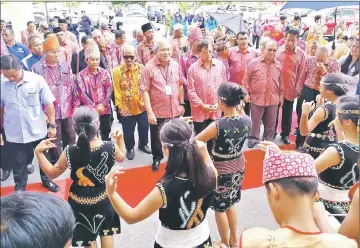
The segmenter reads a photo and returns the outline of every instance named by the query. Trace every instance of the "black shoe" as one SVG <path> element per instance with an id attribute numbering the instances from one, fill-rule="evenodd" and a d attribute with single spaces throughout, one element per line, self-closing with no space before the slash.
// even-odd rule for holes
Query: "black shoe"
<path id="1" fill-rule="evenodd" d="M 253 141 L 248 141 L 248 148 L 252 148 L 256 146 L 258 143 L 259 142 Z"/>
<path id="2" fill-rule="evenodd" d="M 58 192 L 60 188 L 59 187 L 58 185 L 50 181 L 48 182 L 42 183 L 43 187 L 47 188 L 49 191 L 54 192 Z"/>
<path id="3" fill-rule="evenodd" d="M 10 174 L 10 171 L 2 170 L 1 171 L 1 181 L 4 181 L 9 178 Z"/>
<path id="4" fill-rule="evenodd" d="M 28 174 L 32 174 L 34 171 L 34 166 L 32 164 L 28 164 L 27 167 Z"/>
<path id="5" fill-rule="evenodd" d="M 148 154 L 151 154 L 152 150 L 151 152 L 151 149 L 146 145 L 141 147 L 139 145 L 138 149 Z"/>
<path id="6" fill-rule="evenodd" d="M 160 163 L 160 160 L 154 160 L 152 164 L 152 169 L 155 173 L 156 172 L 159 170 Z"/>
<path id="7" fill-rule="evenodd" d="M 293 132 L 292 134 L 293 136 L 297 136 L 298 131 L 297 127 Z"/>
<path id="8" fill-rule="evenodd" d="M 290 144 L 290 141 L 288 136 L 282 136 L 281 138 L 285 145 L 286 144 Z"/>
<path id="9" fill-rule="evenodd" d="M 133 160 L 135 156 L 134 148 L 133 150 L 132 148 L 129 152 L 127 149 L 126 154 L 126 156 L 128 160 Z"/>

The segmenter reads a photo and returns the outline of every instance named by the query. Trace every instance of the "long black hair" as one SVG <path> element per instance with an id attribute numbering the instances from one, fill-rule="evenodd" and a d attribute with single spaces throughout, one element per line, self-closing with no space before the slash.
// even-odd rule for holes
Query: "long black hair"
<path id="1" fill-rule="evenodd" d="M 184 172 L 188 175 L 188 178 L 193 185 L 195 190 L 194 193 L 194 197 L 199 198 L 206 196 L 214 190 L 216 186 L 216 178 L 213 169 L 205 163 L 200 150 L 197 145 L 192 139 L 193 135 L 192 127 L 184 121 L 179 119 L 175 119 L 165 123 L 160 132 L 160 141 L 169 149 L 169 155 L 165 173 L 162 179 L 163 181 L 170 180 Z"/>
<path id="2" fill-rule="evenodd" d="M 99 131 L 99 117 L 98 112 L 93 108 L 84 106 L 79 108 L 74 112 L 73 116 L 75 131 L 78 135 L 77 146 L 79 155 L 80 163 L 84 165 L 88 164 L 90 160 L 90 140 L 94 139 L 98 135 Z"/>
<path id="3" fill-rule="evenodd" d="M 341 72 L 345 74 L 349 74 L 348 73 L 350 69 L 350 65 L 352 61 L 352 56 L 351 51 L 347 57 L 346 57 L 344 62 L 341 66 Z M 357 60 L 354 64 L 355 69 L 353 74 L 350 76 L 356 76 L 354 75 L 359 74 L 359 60 Z M 359 39 L 357 39 L 353 41 L 352 46 L 355 42 L 359 42 Z"/>

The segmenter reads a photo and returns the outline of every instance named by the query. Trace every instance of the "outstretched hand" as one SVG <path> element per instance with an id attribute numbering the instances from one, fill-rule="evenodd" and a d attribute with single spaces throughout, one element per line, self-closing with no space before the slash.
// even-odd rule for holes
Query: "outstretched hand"
<path id="1" fill-rule="evenodd" d="M 113 194 L 115 191 L 116 193 L 117 186 L 118 176 L 125 173 L 122 169 L 122 167 L 116 166 L 111 169 L 111 171 L 105 176 L 105 180 L 106 190 L 108 195 Z"/>

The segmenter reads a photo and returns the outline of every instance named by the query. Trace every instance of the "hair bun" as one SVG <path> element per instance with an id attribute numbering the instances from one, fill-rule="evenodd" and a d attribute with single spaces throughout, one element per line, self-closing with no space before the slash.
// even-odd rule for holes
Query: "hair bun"
<path id="1" fill-rule="evenodd" d="M 233 99 L 240 100 L 240 101 L 244 99 L 245 98 L 245 94 L 243 90 L 240 86 L 238 86 L 234 88 L 231 94 L 231 96 Z"/>

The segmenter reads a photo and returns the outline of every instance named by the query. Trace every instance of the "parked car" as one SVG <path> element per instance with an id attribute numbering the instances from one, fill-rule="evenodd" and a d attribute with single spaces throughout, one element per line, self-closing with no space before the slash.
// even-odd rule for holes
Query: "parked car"
<path id="1" fill-rule="evenodd" d="M 327 28 L 327 29 L 324 35 L 325 37 L 329 37 L 333 36 L 334 32 L 335 24 L 335 10 L 336 8 L 328 8 L 310 14 L 309 16 L 305 17 L 302 21 L 309 27 L 313 25 L 315 21 L 314 17 L 317 15 L 321 15 L 322 17 L 322 21 Z M 348 27 L 355 22 L 359 22 L 359 5 L 354 5 L 356 6 L 343 6 L 337 7 L 336 19 L 337 24 L 341 23 L 339 22 L 343 22 L 347 25 L 345 26 Z"/>
<path id="2" fill-rule="evenodd" d="M 235 4 L 229 4 L 225 9 L 225 13 L 227 13 L 242 14 L 244 19 L 244 20 L 249 21 L 253 20 L 259 17 L 259 9 L 250 6 Z"/>
<path id="3" fill-rule="evenodd" d="M 162 7 L 161 6 L 157 6 L 155 10 L 155 22 L 158 23 L 164 23 L 164 11 Z"/>
<path id="4" fill-rule="evenodd" d="M 148 6 L 147 12 L 147 16 L 150 21 L 155 21 L 156 17 L 155 8 L 155 6 Z"/>

